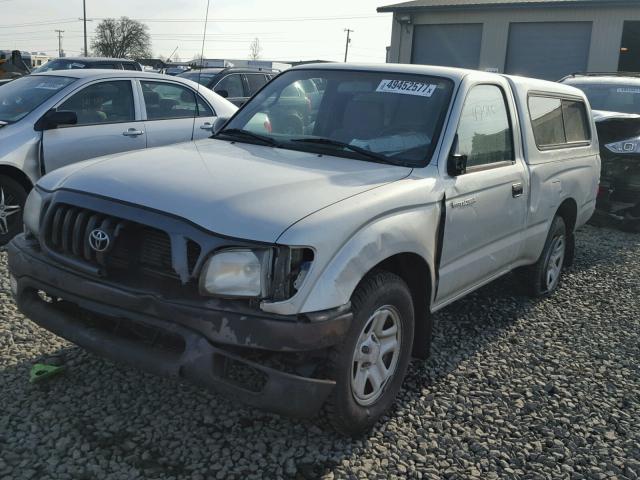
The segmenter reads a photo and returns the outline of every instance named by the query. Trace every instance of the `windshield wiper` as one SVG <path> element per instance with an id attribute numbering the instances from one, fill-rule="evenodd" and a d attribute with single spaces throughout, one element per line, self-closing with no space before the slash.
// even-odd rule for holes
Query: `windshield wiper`
<path id="1" fill-rule="evenodd" d="M 225 129 L 212 136 L 215 138 L 222 136 L 226 136 L 230 137 L 250 139 L 259 141 L 266 145 L 272 146 L 276 147 L 281 145 L 276 140 L 268 136 L 252 132 L 248 130 L 236 128 L 228 128 L 230 129 Z"/>
<path id="2" fill-rule="evenodd" d="M 376 162 L 401 166 L 408 166 L 406 163 L 395 160 L 385 155 L 368 150 L 367 149 L 336 140 L 320 137 L 322 138 L 308 138 L 292 139 L 291 142 L 307 143 L 320 145 L 333 146 L 354 152 L 368 159 Z"/>

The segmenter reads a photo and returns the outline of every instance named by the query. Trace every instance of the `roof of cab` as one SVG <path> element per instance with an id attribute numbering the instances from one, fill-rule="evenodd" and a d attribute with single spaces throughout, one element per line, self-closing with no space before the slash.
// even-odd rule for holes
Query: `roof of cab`
<path id="1" fill-rule="evenodd" d="M 451 79 L 457 83 L 469 75 L 481 75 L 488 78 L 492 76 L 509 79 L 514 88 L 526 92 L 534 90 L 580 97 L 584 97 L 583 91 L 565 84 L 525 77 L 458 68 L 427 65 L 405 64 L 371 64 L 349 63 L 319 63 L 315 64 L 307 64 L 291 68 L 295 70 L 313 69 L 322 70 L 367 71 L 439 76 Z"/>
<path id="2" fill-rule="evenodd" d="M 294 67 L 290 70 L 306 70 L 310 69 L 319 70 L 331 70 L 362 71 L 381 72 L 426 75 L 438 76 L 448 78 L 459 81 L 467 75 L 475 71 L 457 68 L 426 65 L 406 64 L 382 64 L 348 63 L 315 63 L 313 64 L 307 64 Z"/>

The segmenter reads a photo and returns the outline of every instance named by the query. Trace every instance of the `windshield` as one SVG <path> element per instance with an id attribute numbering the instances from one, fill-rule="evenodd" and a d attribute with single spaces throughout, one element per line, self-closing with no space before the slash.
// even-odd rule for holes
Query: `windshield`
<path id="1" fill-rule="evenodd" d="M 452 93 L 453 82 L 444 78 L 410 74 L 321 69 L 317 70 L 293 70 L 280 74 L 246 104 L 219 134 L 220 138 L 274 145 L 279 147 L 374 161 L 420 166 L 428 163 L 436 145 Z"/>
<path id="2" fill-rule="evenodd" d="M 185 78 L 201 84 L 207 86 L 211 81 L 219 72 L 213 72 L 209 71 L 205 72 L 193 71 L 183 73 L 179 74 L 178 77 Z"/>
<path id="3" fill-rule="evenodd" d="M 86 64 L 82 62 L 70 60 L 57 59 L 48 62 L 41 66 L 33 70 L 32 73 L 40 73 L 57 70 L 78 69 L 86 68 Z"/>
<path id="4" fill-rule="evenodd" d="M 636 82 L 625 84 L 619 82 L 613 83 L 598 83 L 574 81 L 569 81 L 568 84 L 582 90 L 587 97 L 593 110 L 598 110 L 634 114 L 640 114 L 640 82 Z"/>
<path id="5" fill-rule="evenodd" d="M 75 78 L 52 76 L 28 76 L 13 81 L 5 85 L 0 88 L 0 121 L 12 123 L 18 121 L 27 115 L 45 101 L 70 84 L 76 81 Z"/>

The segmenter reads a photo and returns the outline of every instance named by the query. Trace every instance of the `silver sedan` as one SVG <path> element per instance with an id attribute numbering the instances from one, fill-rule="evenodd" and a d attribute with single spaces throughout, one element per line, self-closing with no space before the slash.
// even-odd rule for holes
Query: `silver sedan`
<path id="1" fill-rule="evenodd" d="M 69 70 L 30 75 L 0 87 L 0 245 L 6 244 L 22 227 L 22 211 L 28 191 L 39 177 L 53 170 L 72 163 L 104 155 L 200 139 L 211 135 L 214 121 L 218 117 L 230 117 L 238 108 L 210 90 L 189 80 L 142 72 L 115 70 Z"/>

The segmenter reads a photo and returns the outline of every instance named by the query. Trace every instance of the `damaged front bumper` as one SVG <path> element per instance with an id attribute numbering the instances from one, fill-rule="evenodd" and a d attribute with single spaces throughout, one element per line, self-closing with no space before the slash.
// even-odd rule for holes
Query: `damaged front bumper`
<path id="1" fill-rule="evenodd" d="M 352 314 L 348 305 L 333 310 L 295 316 L 276 316 L 249 309 L 235 311 L 222 301 L 212 309 L 210 299 L 205 306 L 123 288 L 54 263 L 39 249 L 38 244 L 20 235 L 9 244 L 9 268 L 12 278 L 12 289 L 21 312 L 39 325 L 68 340 L 110 360 L 122 362 L 162 376 L 180 377 L 233 397 L 249 405 L 282 414 L 301 417 L 315 415 L 336 385 L 322 370 L 324 351 L 341 342 L 351 323 Z"/>

